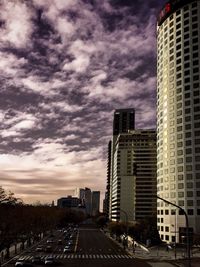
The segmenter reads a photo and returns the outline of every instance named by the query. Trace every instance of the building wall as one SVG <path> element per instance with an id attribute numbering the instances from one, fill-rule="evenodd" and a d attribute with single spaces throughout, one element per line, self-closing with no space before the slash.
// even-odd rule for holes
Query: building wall
<path id="1" fill-rule="evenodd" d="M 157 116 L 157 173 L 158 195 L 163 198 L 182 207 L 187 213 L 189 217 L 189 224 L 193 229 L 194 232 L 200 232 L 200 224 L 196 222 L 200 219 L 200 94 L 199 79 L 200 27 L 200 1 L 180 1 L 181 5 L 175 11 L 176 1 L 170 1 L 161 13 L 162 17 L 164 13 L 172 7 L 173 12 L 164 16 L 158 24 L 157 33 Z M 180 232 L 180 229 L 185 227 L 185 218 L 173 207 L 158 199 L 158 227 L 162 240 L 169 242 L 181 242 L 181 236 L 177 233 L 175 238 L 175 232 Z"/>
<path id="2" fill-rule="evenodd" d="M 119 134 L 124 133 L 128 133 L 130 129 L 131 130 L 135 130 L 135 111 L 132 107 L 128 109 L 119 109 L 115 110 L 114 114 L 113 123 L 113 133 L 111 147 L 111 154 L 110 171 L 110 175 L 109 196 L 109 219 L 113 219 L 117 220 L 117 216 L 119 216 L 119 211 L 113 210 L 113 201 L 115 206 L 117 206 L 120 199 L 116 199 L 116 190 L 120 191 L 119 190 L 119 180 L 116 185 L 116 177 L 113 176 L 117 174 L 114 174 L 114 158 L 116 145 L 115 145 Z"/>
<path id="3" fill-rule="evenodd" d="M 77 197 L 67 196 L 69 197 L 64 197 L 57 200 L 57 206 L 62 208 L 66 207 L 70 208 L 74 207 L 78 207 L 78 206 L 80 203 L 80 199 L 76 198 Z"/>
<path id="4" fill-rule="evenodd" d="M 156 134 L 154 130 L 136 130 L 126 134 L 120 134 L 117 139 L 115 145 L 115 152 L 113 158 L 113 172 L 111 188 L 111 193 L 112 197 L 111 202 L 111 211 L 110 218 L 115 221 L 119 221 L 120 220 L 125 221 L 127 216 L 129 221 L 133 221 L 144 218 L 148 216 L 156 215 L 156 197 L 155 199 L 156 191 Z M 137 164 L 137 172 L 135 169 L 135 164 Z"/>
<path id="5" fill-rule="evenodd" d="M 95 216 L 99 214 L 100 200 L 100 191 L 92 191 L 92 216 Z"/>
<path id="6" fill-rule="evenodd" d="M 91 215 L 92 201 L 91 189 L 87 188 L 85 188 L 84 191 L 85 192 L 84 197 L 84 202 L 86 209 L 86 213 L 89 215 Z"/>

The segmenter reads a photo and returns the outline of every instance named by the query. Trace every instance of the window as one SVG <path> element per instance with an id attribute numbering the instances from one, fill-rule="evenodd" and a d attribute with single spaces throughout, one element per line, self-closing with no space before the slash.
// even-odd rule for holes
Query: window
<path id="1" fill-rule="evenodd" d="M 177 170 L 178 168 L 178 172 L 182 172 L 183 170 L 183 166 L 178 166 Z"/>
<path id="2" fill-rule="evenodd" d="M 178 189 L 183 189 L 184 188 L 184 184 L 182 183 L 178 183 Z M 178 196 L 180 197 L 183 197 L 183 192 L 178 192 Z"/>
<path id="3" fill-rule="evenodd" d="M 193 191 L 187 191 L 187 197 L 193 197 Z"/>
<path id="4" fill-rule="evenodd" d="M 197 164 L 195 167 L 196 170 L 200 170 L 200 164 Z"/>
<path id="5" fill-rule="evenodd" d="M 186 70 L 184 73 L 185 77 L 186 76 L 190 74 L 190 70 Z"/>
<path id="6" fill-rule="evenodd" d="M 179 164 L 183 163 L 183 158 L 178 158 L 177 163 Z"/>
<path id="7" fill-rule="evenodd" d="M 179 173 L 178 178 L 178 180 L 183 180 L 183 175 L 182 174 L 180 175 Z"/>
<path id="8" fill-rule="evenodd" d="M 188 215 L 193 215 L 193 209 L 188 209 Z"/>
<path id="9" fill-rule="evenodd" d="M 187 200 L 187 205 L 189 206 L 193 206 L 193 200 Z"/>
<path id="10" fill-rule="evenodd" d="M 192 18 L 192 22 L 196 22 L 197 20 L 197 16 L 193 17 Z"/>
<path id="11" fill-rule="evenodd" d="M 187 181 L 188 180 L 192 180 L 193 178 L 192 174 L 186 174 Z"/>
<path id="12" fill-rule="evenodd" d="M 186 154 L 191 154 L 192 153 L 192 149 L 191 148 L 187 148 L 186 150 Z"/>
<path id="13" fill-rule="evenodd" d="M 191 136 L 191 132 L 186 132 L 185 135 L 186 138 L 190 138 Z"/>
<path id="14" fill-rule="evenodd" d="M 183 200 L 179 200 L 178 203 L 179 206 L 184 206 L 184 201 Z"/>
<path id="15" fill-rule="evenodd" d="M 186 131 L 187 130 L 191 129 L 191 124 L 186 124 L 185 127 Z"/>
<path id="16" fill-rule="evenodd" d="M 183 150 L 178 150 L 177 153 L 179 155 L 183 155 Z"/>
<path id="17" fill-rule="evenodd" d="M 192 162 L 192 157 L 186 157 L 186 162 Z"/>
<path id="18" fill-rule="evenodd" d="M 192 182 L 188 182 L 187 184 L 187 188 L 193 188 L 193 183 Z"/>
<path id="19" fill-rule="evenodd" d="M 177 147 L 182 147 L 183 146 L 183 142 L 178 142 L 177 145 Z"/>
<path id="20" fill-rule="evenodd" d="M 190 93 L 185 93 L 185 98 L 190 98 Z"/>

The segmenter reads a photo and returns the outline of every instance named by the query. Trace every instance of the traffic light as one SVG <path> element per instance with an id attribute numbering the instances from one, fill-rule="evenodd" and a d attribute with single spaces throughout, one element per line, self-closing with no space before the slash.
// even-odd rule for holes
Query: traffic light
<path id="1" fill-rule="evenodd" d="M 133 165 L 133 175 L 137 175 L 137 163 L 134 162 Z"/>

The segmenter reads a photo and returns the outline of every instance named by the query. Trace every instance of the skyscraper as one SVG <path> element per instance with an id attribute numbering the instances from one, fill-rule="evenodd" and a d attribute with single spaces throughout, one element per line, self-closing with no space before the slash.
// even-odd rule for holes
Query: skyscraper
<path id="1" fill-rule="evenodd" d="M 107 182 L 105 195 L 104 204 L 104 211 L 106 215 L 107 218 L 109 218 L 109 207 L 110 191 L 111 174 L 111 153 L 112 145 L 112 141 L 109 141 L 108 146 L 107 164 Z"/>
<path id="2" fill-rule="evenodd" d="M 157 35 L 157 137 L 157 177 L 158 195 L 163 198 L 182 207 L 188 213 L 190 231 L 200 233 L 200 224 L 198 223 L 200 219 L 200 93 L 199 78 L 200 72 L 199 68 L 200 38 L 200 1 L 188 0 L 177 1 L 173 0 L 167 2 L 161 11 L 158 18 Z M 162 240 L 169 242 L 183 242 L 186 234 L 185 223 L 185 217 L 174 207 L 159 200 L 158 203 L 157 215 L 159 232 Z"/>
<path id="3" fill-rule="evenodd" d="M 92 202 L 91 193 L 92 195 L 91 190 L 92 189 L 85 187 L 84 192 L 84 202 L 86 210 L 86 213 L 89 215 L 91 215 Z"/>
<path id="4" fill-rule="evenodd" d="M 134 130 L 135 128 L 135 110 L 130 108 L 128 109 L 119 109 L 115 110 L 114 114 L 113 127 L 113 135 L 117 135 L 120 133 L 126 133 L 130 130 Z"/>
<path id="5" fill-rule="evenodd" d="M 132 107 L 127 109 L 118 109 L 114 111 L 113 128 L 113 134 L 111 143 L 110 144 L 111 148 L 110 152 L 108 149 L 108 167 L 107 172 L 109 172 L 110 178 L 107 182 L 107 186 L 109 186 L 109 194 L 108 192 L 109 198 L 109 218 L 111 218 L 112 208 L 111 206 L 113 205 L 112 200 L 113 188 L 112 190 L 113 185 L 113 181 L 114 177 L 113 178 L 114 168 L 114 157 L 116 146 L 115 144 L 119 134 L 123 133 L 127 133 L 131 130 L 135 130 L 135 111 Z"/>
<path id="6" fill-rule="evenodd" d="M 156 192 L 156 134 L 155 130 L 135 130 L 128 133 L 123 133 L 119 134 L 116 140 L 113 158 L 113 173 L 110 193 L 111 197 L 109 215 L 110 219 L 114 221 L 133 221 L 150 217 L 156 214 L 156 200 L 155 196 Z"/>

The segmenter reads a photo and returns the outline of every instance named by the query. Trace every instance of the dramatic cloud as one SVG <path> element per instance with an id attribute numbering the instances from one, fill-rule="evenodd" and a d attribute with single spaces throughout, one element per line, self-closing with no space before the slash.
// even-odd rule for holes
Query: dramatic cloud
<path id="1" fill-rule="evenodd" d="M 104 193 L 106 184 L 106 171 L 107 143 L 111 138 L 113 113 L 115 109 L 124 108 L 136 108 L 136 128 L 155 128 L 156 114 L 156 16 L 165 1 L 151 0 L 153 1 L 105 0 L 100 1 L 84 0 L 32 0 L 28 1 L 18 0 L 2 0 L 0 4 L 1 9 L 0 20 L 0 136 L 0 185 L 12 191 L 26 202 L 32 202 L 38 200 L 42 202 L 49 202 L 72 193 L 76 187 L 90 187 L 94 190 L 101 190 L 102 198 Z"/>

